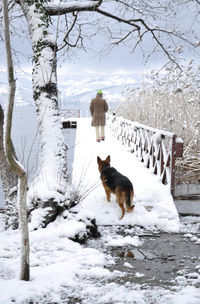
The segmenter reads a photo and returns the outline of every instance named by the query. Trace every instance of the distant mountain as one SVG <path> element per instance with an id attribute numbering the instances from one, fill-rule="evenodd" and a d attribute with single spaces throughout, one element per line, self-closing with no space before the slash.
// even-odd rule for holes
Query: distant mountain
<path id="1" fill-rule="evenodd" d="M 120 103 L 122 91 L 128 86 L 135 86 L 140 81 L 139 76 L 135 73 L 121 71 L 109 74 L 107 73 L 100 73 L 92 71 L 80 71 L 79 73 L 75 72 L 67 71 L 67 68 L 63 68 L 58 71 L 58 79 L 59 97 L 60 107 L 65 108 L 73 106 L 76 107 L 88 106 L 88 104 L 95 95 L 98 90 L 102 90 L 109 104 L 116 104 Z M 31 68 L 25 68 L 16 72 L 16 76 L 17 80 L 16 85 L 16 106 L 23 106 L 29 104 L 33 104 L 32 91 L 32 81 Z M 7 79 L 6 70 L 0 67 L 0 99 L 2 104 L 5 104 L 7 97 Z"/>

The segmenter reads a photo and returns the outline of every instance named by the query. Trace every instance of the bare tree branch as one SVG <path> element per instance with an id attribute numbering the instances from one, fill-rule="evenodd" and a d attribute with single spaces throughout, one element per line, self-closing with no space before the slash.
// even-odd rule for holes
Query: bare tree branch
<path id="1" fill-rule="evenodd" d="M 98 13 L 105 16 L 118 21 L 118 22 L 130 25 L 134 27 L 139 31 L 141 30 L 141 27 L 135 23 L 139 22 L 143 23 L 144 21 L 141 19 L 129 19 L 127 20 L 117 16 L 110 13 L 97 8 L 96 11 Z"/>
<path id="2" fill-rule="evenodd" d="M 112 19 L 117 20 L 118 22 L 126 24 L 137 29 L 138 34 L 138 38 L 133 49 L 134 51 L 136 48 L 142 40 L 145 34 L 150 33 L 157 44 L 168 58 L 171 61 L 179 68 L 180 68 L 180 66 L 177 62 L 172 56 L 160 39 L 156 34 L 156 32 L 157 32 L 169 35 L 172 37 L 175 37 L 192 46 L 195 47 L 195 44 L 190 41 L 184 37 L 184 35 L 179 34 L 175 31 L 174 30 L 168 31 L 170 30 L 162 29 L 161 27 L 157 28 L 148 26 L 148 25 L 142 18 L 134 19 L 125 19 L 117 16 L 108 12 L 102 10 L 98 8 L 96 11 L 100 14 Z M 111 44 L 116 45 L 117 45 L 126 40 L 129 36 L 135 32 L 135 30 L 131 30 L 123 37 L 118 39 L 118 41 Z M 142 29 L 141 26 L 142 25 L 146 30 L 141 33 Z M 137 24 L 137 23 L 142 24 L 140 25 Z"/>
<path id="3" fill-rule="evenodd" d="M 81 39 L 81 34 L 80 36 L 81 28 L 77 38 L 75 43 L 73 44 L 70 43 L 68 37 L 69 39 L 69 35 L 70 33 L 73 29 L 76 23 L 78 17 L 78 13 L 73 13 L 74 18 L 72 23 L 65 36 L 63 39 L 64 43 L 59 49 L 58 47 L 58 51 L 62 50 L 66 45 L 69 45 L 71 47 L 76 47 L 78 43 L 79 39 Z"/>

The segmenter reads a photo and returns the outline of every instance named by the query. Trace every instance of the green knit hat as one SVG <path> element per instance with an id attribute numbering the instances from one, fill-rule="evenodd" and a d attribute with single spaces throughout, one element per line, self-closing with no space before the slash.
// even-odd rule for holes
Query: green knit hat
<path id="1" fill-rule="evenodd" d="M 103 95 L 102 94 L 102 90 L 100 90 L 96 93 L 99 94 Z"/>

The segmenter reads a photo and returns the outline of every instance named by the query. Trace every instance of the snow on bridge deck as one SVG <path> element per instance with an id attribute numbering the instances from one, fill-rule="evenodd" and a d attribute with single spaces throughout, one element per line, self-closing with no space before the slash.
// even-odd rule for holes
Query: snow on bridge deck
<path id="1" fill-rule="evenodd" d="M 96 142 L 95 137 L 95 128 L 91 127 L 91 119 L 87 118 L 78 119 L 76 139 L 73 168 L 73 183 L 84 193 L 89 192 L 80 204 L 80 208 L 93 213 L 97 221 L 97 225 L 137 225 L 151 228 L 156 227 L 162 230 L 172 232 L 178 232 L 179 228 L 179 217 L 170 192 L 169 186 L 162 184 L 158 176 L 154 175 L 149 169 L 145 168 L 141 162 L 112 136 L 109 127 L 105 128 L 106 140 L 100 143 Z M 100 180 L 100 176 L 97 164 L 97 155 L 104 160 L 109 154 L 111 157 L 111 166 L 115 167 L 120 172 L 128 177 L 132 181 L 134 188 L 134 199 L 135 207 L 134 211 L 130 213 L 125 213 L 124 219 L 120 220 L 121 210 L 115 200 L 115 196 L 112 194 L 111 203 L 107 202 L 105 192 Z"/>

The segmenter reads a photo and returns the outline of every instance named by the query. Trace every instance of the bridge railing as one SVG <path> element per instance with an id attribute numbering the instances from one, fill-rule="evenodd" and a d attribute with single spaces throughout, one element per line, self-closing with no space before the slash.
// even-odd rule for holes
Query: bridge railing
<path id="1" fill-rule="evenodd" d="M 80 110 L 78 109 L 61 109 L 60 112 L 61 116 L 65 119 L 74 118 L 80 118 Z"/>
<path id="2" fill-rule="evenodd" d="M 171 194 L 174 195 L 175 189 L 175 159 L 178 157 L 182 157 L 183 153 L 183 143 L 182 139 L 177 137 L 175 133 L 168 132 L 149 127 L 145 125 L 141 124 L 137 122 L 133 122 L 111 114 L 109 114 L 107 118 L 107 124 L 111 129 L 113 134 L 121 143 L 129 148 L 131 152 L 135 154 L 144 164 L 147 168 L 151 169 L 153 173 L 159 175 L 163 184 L 169 184 L 170 186 Z"/>

